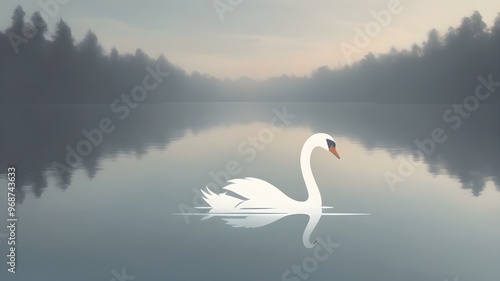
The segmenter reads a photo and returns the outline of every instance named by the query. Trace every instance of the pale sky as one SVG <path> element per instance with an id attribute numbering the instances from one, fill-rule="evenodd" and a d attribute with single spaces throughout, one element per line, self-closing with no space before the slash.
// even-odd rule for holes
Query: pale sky
<path id="1" fill-rule="evenodd" d="M 219 0 L 149 0 L 143 1 L 121 0 L 58 0 L 69 3 L 60 5 L 53 17 L 46 16 L 51 32 L 61 16 L 70 26 L 77 42 L 81 40 L 88 29 L 96 33 L 102 46 L 109 51 L 114 46 L 122 53 L 134 53 L 138 47 L 154 58 L 163 53 L 170 61 L 188 72 L 197 71 L 222 79 L 226 78 L 237 79 L 244 76 L 259 80 L 284 74 L 301 76 L 310 74 L 313 70 L 321 66 L 334 67 L 350 63 L 339 47 L 344 42 L 353 46 L 357 28 L 364 29 L 369 22 L 374 21 L 372 11 L 388 10 L 388 4 L 392 1 L 399 4 L 397 13 L 392 13 L 390 21 L 370 38 L 368 43 L 360 49 L 360 53 L 351 56 L 349 60 L 354 61 L 371 52 L 387 52 L 393 45 L 397 48 L 408 48 L 415 42 L 420 43 L 425 39 L 429 30 L 436 27 L 442 34 L 451 26 L 458 26 L 463 16 L 470 16 L 475 9 L 479 11 L 487 25 L 491 26 L 500 10 L 500 0 L 461 1 L 443 0 L 368 0 L 364 1 L 307 0 Z M 18 4 L 22 5 L 29 18 L 35 10 L 44 10 L 40 3 L 53 3 L 57 0 L 21 0 L 17 1 L 1 1 L 0 6 L 0 29 L 4 30 L 10 23 L 10 18 L 14 9 Z M 222 14 L 222 21 L 213 3 L 228 4 L 242 2 Z"/>

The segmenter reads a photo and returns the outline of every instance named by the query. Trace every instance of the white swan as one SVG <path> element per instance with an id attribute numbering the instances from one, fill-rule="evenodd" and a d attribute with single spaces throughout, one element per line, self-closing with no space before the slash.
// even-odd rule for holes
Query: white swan
<path id="1" fill-rule="evenodd" d="M 313 150 L 317 147 L 324 149 L 330 152 L 340 159 L 340 157 L 336 149 L 336 143 L 330 135 L 322 133 L 317 133 L 308 138 L 303 146 L 300 157 L 300 164 L 308 195 L 308 198 L 304 201 L 297 201 L 290 198 L 277 188 L 269 183 L 265 181 L 255 178 L 236 179 L 228 180 L 229 184 L 223 188 L 224 192 L 218 194 L 211 191 L 208 187 L 202 191 L 204 201 L 209 205 L 210 213 L 255 213 L 280 214 L 287 215 L 295 213 L 305 213 L 303 209 L 321 209 L 322 205 L 322 198 L 313 176 L 310 164 L 310 160 Z"/>
<path id="2" fill-rule="evenodd" d="M 207 187 L 206 191 L 201 189 L 202 197 L 209 207 L 197 207 L 203 209 L 207 208 L 211 209 L 204 219 L 214 216 L 225 216 L 226 223 L 234 227 L 254 228 L 264 226 L 276 221 L 286 216 L 297 214 L 304 214 L 310 217 L 303 234 L 303 242 L 306 247 L 310 248 L 314 247 L 316 240 L 310 243 L 310 237 L 322 214 L 322 198 L 313 176 L 310 164 L 311 154 L 316 147 L 320 147 L 330 152 L 340 159 L 340 157 L 336 149 L 336 143 L 330 135 L 322 133 L 318 133 L 313 135 L 307 139 L 303 146 L 300 157 L 300 162 L 302 173 L 308 194 L 308 198 L 304 201 L 297 201 L 290 198 L 274 186 L 267 182 L 256 178 L 235 179 L 229 180 L 229 184 L 222 188 L 225 191 L 218 194 L 213 192 Z M 337 215 L 359 215 L 357 214 L 339 214 Z"/>

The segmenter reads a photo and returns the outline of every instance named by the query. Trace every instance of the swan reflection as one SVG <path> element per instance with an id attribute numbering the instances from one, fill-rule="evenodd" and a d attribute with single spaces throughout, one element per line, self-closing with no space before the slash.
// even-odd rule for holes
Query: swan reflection
<path id="1" fill-rule="evenodd" d="M 362 216 L 371 215 L 368 213 L 341 213 L 325 212 L 324 210 L 334 208 L 325 206 L 318 208 L 293 209 L 241 209 L 236 212 L 218 213 L 208 207 L 198 207 L 198 209 L 211 209 L 205 213 L 178 213 L 174 215 L 184 215 L 203 216 L 202 220 L 217 217 L 225 221 L 227 225 L 237 228 L 257 228 L 265 226 L 275 222 L 285 217 L 293 215 L 307 215 L 309 218 L 308 222 L 304 230 L 302 239 L 305 247 L 310 248 L 314 247 L 318 239 L 314 239 L 311 243 L 311 236 L 313 232 L 320 220 L 321 216 Z"/>

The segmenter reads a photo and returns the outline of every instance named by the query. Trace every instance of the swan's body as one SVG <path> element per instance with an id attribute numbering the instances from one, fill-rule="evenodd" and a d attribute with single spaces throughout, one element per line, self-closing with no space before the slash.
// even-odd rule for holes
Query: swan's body
<path id="1" fill-rule="evenodd" d="M 203 198 L 210 207 L 209 213 L 214 214 L 231 214 L 235 215 L 240 214 L 240 218 L 226 218 L 226 222 L 234 227 L 259 227 L 273 222 L 285 216 L 293 214 L 307 214 L 310 218 L 303 235 L 303 239 L 305 247 L 313 247 L 314 243 L 310 243 L 309 236 L 316 225 L 319 219 L 321 213 L 322 203 L 321 195 L 314 179 L 311 168 L 310 163 L 311 154 L 316 147 L 322 148 L 331 152 L 340 159 L 336 149 L 336 144 L 332 137 L 326 134 L 319 133 L 313 135 L 307 139 L 303 146 L 300 157 L 300 164 L 308 195 L 308 198 L 304 201 L 297 201 L 290 198 L 276 187 L 267 182 L 256 178 L 234 179 L 228 181 L 229 184 L 223 187 L 224 192 L 218 193 L 214 193 L 210 189 L 202 190 Z M 241 216 L 250 215 L 266 214 L 271 216 L 262 217 L 248 216 L 242 220 Z"/>
<path id="2" fill-rule="evenodd" d="M 211 212 L 226 212 L 243 211 L 247 212 L 256 211 L 266 211 L 273 212 L 273 210 L 282 212 L 285 209 L 296 207 L 303 202 L 296 201 L 290 198 L 277 188 L 271 184 L 263 180 L 255 178 L 248 177 L 244 179 L 233 179 L 227 182 L 230 183 L 223 188 L 225 192 L 217 194 L 208 189 L 206 191 L 202 190 L 203 198 L 211 207 Z M 237 196 L 229 195 L 228 192 L 231 192 Z"/>

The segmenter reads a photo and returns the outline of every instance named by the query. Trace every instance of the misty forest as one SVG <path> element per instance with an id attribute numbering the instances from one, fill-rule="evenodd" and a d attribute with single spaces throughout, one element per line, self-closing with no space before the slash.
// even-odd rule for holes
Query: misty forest
<path id="1" fill-rule="evenodd" d="M 143 78 L 147 64 L 155 67 L 158 63 L 161 69 L 170 73 L 169 81 L 158 88 L 158 93 L 145 102 L 174 101 L 241 101 L 245 100 L 266 101 L 358 101 L 400 103 L 451 103 L 459 101 L 475 90 L 478 75 L 492 74 L 496 77 L 500 76 L 500 16 L 496 18 L 494 25 L 488 28 L 478 11 L 464 18 L 460 26 L 454 28 L 450 27 L 447 33 L 441 35 L 435 30 L 430 31 L 426 42 L 414 44 L 411 50 L 392 50 L 385 54 L 375 55 L 370 53 L 365 58 L 351 66 L 333 69 L 321 66 L 308 77 L 275 77 L 259 83 L 248 78 L 237 81 L 221 81 L 210 76 L 195 72 L 190 74 L 173 65 L 163 56 L 156 59 L 150 58 L 140 48 L 133 54 L 119 54 L 118 49 L 105 50 L 100 46 L 96 35 L 90 30 L 81 41 L 75 40 L 67 23 L 62 20 L 58 22 L 52 38 L 46 38 L 48 27 L 37 11 L 28 20 L 21 6 L 14 11 L 11 26 L 0 34 L 0 99 L 7 103 L 74 103 L 109 103 L 123 92 L 128 92 Z"/>

